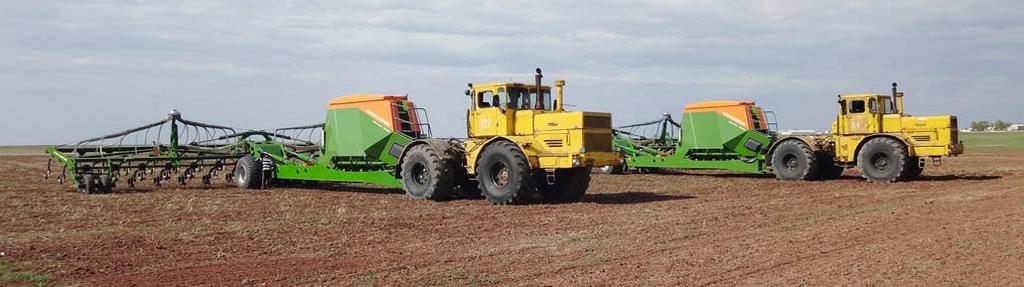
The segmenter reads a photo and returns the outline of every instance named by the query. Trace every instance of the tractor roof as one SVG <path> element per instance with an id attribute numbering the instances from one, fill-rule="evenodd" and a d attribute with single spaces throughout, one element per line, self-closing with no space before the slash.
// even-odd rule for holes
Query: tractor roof
<path id="1" fill-rule="evenodd" d="M 861 93 L 859 94 L 855 94 L 841 95 L 842 98 L 854 98 L 873 97 L 878 96 L 889 97 L 889 95 L 880 94 L 868 93 Z"/>
<path id="2" fill-rule="evenodd" d="M 516 86 L 529 87 L 533 87 L 536 85 L 534 84 L 529 84 L 517 82 L 488 82 L 486 83 L 482 83 L 472 84 L 475 86 Z M 546 85 L 542 85 L 543 88 L 550 88 L 550 87 Z"/>

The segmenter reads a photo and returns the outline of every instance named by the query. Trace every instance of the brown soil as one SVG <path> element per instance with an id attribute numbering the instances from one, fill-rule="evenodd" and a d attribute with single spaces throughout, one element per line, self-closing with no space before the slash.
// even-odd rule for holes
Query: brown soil
<path id="1" fill-rule="evenodd" d="M 19 268 L 53 276 L 60 284 L 106 286 L 189 285 L 517 285 L 521 286 L 644 285 L 1010 285 L 1024 281 L 1024 154 L 975 153 L 945 161 L 942 167 L 929 167 L 918 182 L 876 185 L 860 180 L 852 170 L 841 180 L 818 182 L 781 182 L 768 177 L 719 173 L 610 176 L 597 175 L 583 203 L 555 205 L 491 206 L 482 200 L 413 201 L 396 191 L 362 186 L 333 185 L 315 189 L 275 189 L 256 192 L 220 186 L 205 188 L 166 188 L 101 195 L 84 195 L 40 177 L 46 158 L 31 156 L 0 156 L 0 251 Z"/>

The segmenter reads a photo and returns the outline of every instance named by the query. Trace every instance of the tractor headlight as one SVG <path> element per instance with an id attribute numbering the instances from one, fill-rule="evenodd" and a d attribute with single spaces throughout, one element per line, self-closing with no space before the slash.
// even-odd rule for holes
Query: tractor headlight
<path id="1" fill-rule="evenodd" d="M 579 157 L 575 156 L 573 156 L 572 161 L 572 166 L 575 167 L 579 167 L 581 165 L 581 161 Z"/>

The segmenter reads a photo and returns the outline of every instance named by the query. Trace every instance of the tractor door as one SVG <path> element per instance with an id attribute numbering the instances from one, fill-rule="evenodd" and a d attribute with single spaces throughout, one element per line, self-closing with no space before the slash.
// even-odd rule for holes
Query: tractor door
<path id="1" fill-rule="evenodd" d="M 852 135 L 877 133 L 879 130 L 879 106 L 875 98 L 856 98 L 848 99 L 846 105 L 846 111 L 844 115 L 845 129 L 841 131 L 844 134 Z"/>
<path id="2" fill-rule="evenodd" d="M 469 113 L 468 120 L 468 137 L 484 137 L 508 135 L 509 126 L 507 113 L 511 113 L 506 104 L 508 101 L 505 89 L 503 87 L 495 89 L 474 89 L 472 92 L 473 104 Z"/>

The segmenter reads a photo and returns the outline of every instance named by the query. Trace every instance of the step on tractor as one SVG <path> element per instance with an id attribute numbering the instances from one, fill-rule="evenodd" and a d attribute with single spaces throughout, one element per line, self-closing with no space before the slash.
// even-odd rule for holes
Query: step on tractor
<path id="1" fill-rule="evenodd" d="M 409 197 L 416 199 L 443 200 L 456 196 L 484 197 L 493 204 L 525 203 L 540 200 L 552 202 L 571 202 L 581 200 L 589 186 L 591 168 L 614 164 L 621 160 L 612 149 L 611 115 L 607 113 L 566 111 L 563 99 L 564 80 L 556 81 L 554 98 L 550 86 L 542 85 L 542 72 L 538 68 L 534 84 L 510 82 L 471 84 L 467 90 L 467 139 L 433 138 L 426 112 L 404 96 L 360 94 L 329 100 L 325 123 L 264 131 L 244 131 L 183 120 L 177 113 L 164 121 L 112 135 L 49 149 L 50 155 L 65 165 L 60 180 L 71 179 L 73 185 L 85 191 L 108 190 L 122 177 L 128 176 L 130 185 L 149 176 L 157 184 L 176 175 L 181 186 L 199 174 L 208 185 L 211 178 L 219 175 L 243 188 L 261 189 L 271 185 L 304 182 L 337 182 L 364 183 L 403 189 Z M 133 145 L 124 145 L 126 139 L 139 142 Z M 168 126 L 169 135 L 162 135 L 163 126 Z"/>
<path id="2" fill-rule="evenodd" d="M 938 166 L 943 156 L 955 156 L 963 153 L 963 146 L 958 137 L 957 117 L 948 115 L 934 116 L 912 116 L 904 112 L 903 94 L 893 82 L 892 94 L 858 94 L 838 96 L 838 113 L 829 133 L 803 132 L 778 133 L 773 113 L 764 110 L 753 102 L 739 101 L 712 101 L 688 105 L 684 109 L 681 122 L 676 122 L 667 113 L 659 120 L 616 128 L 612 144 L 623 157 L 619 164 L 601 168 L 602 173 L 622 173 L 628 170 L 643 172 L 661 169 L 712 169 L 754 173 L 772 173 L 780 180 L 809 180 L 838 178 L 847 168 L 858 168 L 865 179 L 872 182 L 888 182 L 912 180 L 920 175 L 929 159 Z"/>

